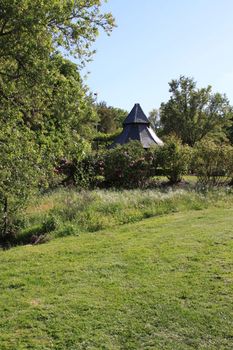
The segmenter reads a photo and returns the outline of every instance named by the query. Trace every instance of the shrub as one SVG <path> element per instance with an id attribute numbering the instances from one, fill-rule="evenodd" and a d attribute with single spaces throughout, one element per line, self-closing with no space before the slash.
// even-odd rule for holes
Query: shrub
<path id="1" fill-rule="evenodd" d="M 217 186 L 225 184 L 229 182 L 233 175 L 233 147 L 228 144 L 218 144 L 210 139 L 206 139 L 197 144 L 195 148 L 193 164 L 196 174 L 198 178 L 198 184 L 206 186 Z"/>
<path id="2" fill-rule="evenodd" d="M 180 182 L 183 176 L 187 174 L 189 170 L 191 160 L 191 156 L 192 152 L 190 147 L 182 144 L 180 139 L 175 136 L 170 136 L 165 142 L 164 146 L 157 148 L 155 152 L 157 155 L 157 161 L 163 172 L 167 177 L 172 184 Z"/>
<path id="3" fill-rule="evenodd" d="M 89 155 L 89 156 L 75 164 L 75 170 L 74 177 L 75 185 L 79 188 L 86 189 L 90 188 L 94 185 L 94 181 L 96 174 L 96 168 L 97 164 L 96 160 L 93 155 Z"/>
<path id="4" fill-rule="evenodd" d="M 150 169 L 152 161 L 152 153 L 149 151 L 145 151 L 141 145 L 138 141 L 132 141 L 127 144 L 122 146 L 117 146 L 117 147 L 106 152 L 104 159 L 104 173 L 107 186 L 112 186 L 116 188 L 127 188 L 144 187 L 150 175 Z"/>
<path id="5" fill-rule="evenodd" d="M 63 175 L 64 179 L 61 183 L 66 186 L 69 185 L 75 186 L 82 189 L 87 189 L 94 188 L 102 184 L 103 180 L 103 160 L 99 155 L 95 154 L 88 154 L 85 158 L 78 160 L 77 159 L 70 161 L 63 159 L 61 160 L 59 165 L 56 170 L 60 175 Z"/>
<path id="6" fill-rule="evenodd" d="M 75 168 L 75 175 L 74 173 L 75 183 L 76 187 L 77 187 L 81 189 L 92 189 L 98 187 L 102 187 L 104 179 L 103 175 L 104 173 L 104 162 L 102 156 L 97 154 L 92 154 L 76 164 Z"/>

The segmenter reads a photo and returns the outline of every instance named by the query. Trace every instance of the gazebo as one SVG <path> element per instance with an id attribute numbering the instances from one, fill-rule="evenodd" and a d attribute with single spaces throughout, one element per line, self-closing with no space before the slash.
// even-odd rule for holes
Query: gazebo
<path id="1" fill-rule="evenodd" d="M 122 145 L 132 140 L 136 140 L 140 142 L 145 149 L 149 148 L 156 145 L 160 146 L 163 145 L 162 139 L 161 141 L 151 127 L 148 119 L 144 113 L 140 105 L 137 102 L 123 123 L 123 130 L 119 136 L 117 136 L 113 143 L 110 147 L 112 148 L 118 145 Z"/>

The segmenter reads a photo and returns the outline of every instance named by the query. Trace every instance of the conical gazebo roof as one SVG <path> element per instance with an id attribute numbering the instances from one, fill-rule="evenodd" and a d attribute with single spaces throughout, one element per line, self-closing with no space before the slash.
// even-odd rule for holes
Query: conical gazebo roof
<path id="1" fill-rule="evenodd" d="M 140 105 L 137 102 L 123 123 L 123 130 L 121 134 L 116 138 L 110 148 L 117 146 L 118 144 L 122 145 L 132 140 L 136 140 L 140 142 L 145 149 L 155 145 L 159 145 L 160 146 L 164 144 L 158 137 L 150 126 L 150 122 L 144 113 Z"/>
<path id="2" fill-rule="evenodd" d="M 144 113 L 139 103 L 135 104 L 133 108 L 129 114 L 126 118 L 123 123 L 123 125 L 136 124 L 150 124 L 148 119 Z"/>

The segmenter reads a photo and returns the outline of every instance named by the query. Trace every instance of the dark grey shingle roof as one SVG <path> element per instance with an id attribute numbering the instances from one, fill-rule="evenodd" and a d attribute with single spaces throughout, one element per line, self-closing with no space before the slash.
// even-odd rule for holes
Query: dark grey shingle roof
<path id="1" fill-rule="evenodd" d="M 139 104 L 135 104 L 133 108 L 123 123 L 123 130 L 120 135 L 116 138 L 110 148 L 114 147 L 118 144 L 122 145 L 127 143 L 131 140 L 136 140 L 140 142 L 144 148 L 149 148 L 154 145 L 163 145 L 163 143 L 157 136 L 153 130 L 150 126 L 150 122 L 142 110 Z"/>
<path id="2" fill-rule="evenodd" d="M 145 124 L 145 123 L 149 125 L 149 121 L 145 114 L 144 113 L 140 105 L 141 104 L 137 104 L 139 103 L 135 104 L 133 108 L 129 114 L 126 118 L 123 123 L 123 125 L 134 124 Z"/>

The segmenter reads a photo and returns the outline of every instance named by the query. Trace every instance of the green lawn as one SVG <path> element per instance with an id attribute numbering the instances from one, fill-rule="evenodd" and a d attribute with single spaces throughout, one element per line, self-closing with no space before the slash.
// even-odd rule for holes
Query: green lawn
<path id="1" fill-rule="evenodd" d="M 175 213 L 122 226 L 95 233 L 84 233 L 77 237 L 70 237 L 54 240 L 44 245 L 17 247 L 5 252 L 0 251 L 1 276 L 0 283 L 0 350 L 16 350 L 33 349 L 37 350 L 120 349 L 168 349 L 173 350 L 186 349 L 233 350 L 233 207 L 223 208 L 211 208 L 204 210 Z"/>

